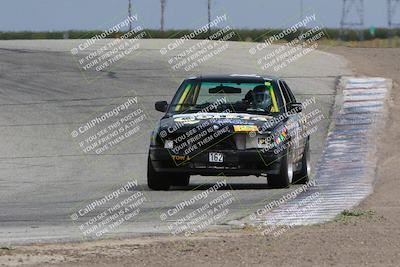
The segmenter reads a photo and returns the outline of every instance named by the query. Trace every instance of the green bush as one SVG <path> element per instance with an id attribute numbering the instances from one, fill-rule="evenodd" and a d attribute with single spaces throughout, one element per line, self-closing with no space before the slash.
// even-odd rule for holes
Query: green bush
<path id="1" fill-rule="evenodd" d="M 68 39 L 87 39 L 93 37 L 102 33 L 103 32 L 97 30 L 87 31 L 81 31 L 71 30 L 67 32 L 57 31 L 59 32 L 31 32 L 27 31 L 17 32 L 0 32 L 0 40 L 36 39 L 63 39 L 65 33 L 68 33 Z M 352 29 L 346 30 L 342 32 L 340 29 L 327 28 L 323 30 L 326 34 L 325 38 L 335 40 L 340 39 L 347 41 L 370 40 L 377 38 L 380 39 L 386 39 L 391 36 L 396 36 L 400 37 L 400 29 L 394 29 L 390 30 L 386 28 L 376 28 L 375 36 L 371 36 L 368 29 L 366 29 L 359 31 Z M 234 29 L 236 35 L 230 40 L 237 41 L 247 41 L 262 42 L 272 36 L 281 32 L 281 29 Z M 144 38 L 180 38 L 191 33 L 193 31 L 188 29 L 178 30 L 168 30 L 164 32 L 152 29 L 146 29 L 147 34 Z M 204 39 L 208 37 L 210 33 L 203 33 L 195 37 L 198 39 Z M 285 37 L 285 41 L 292 41 L 296 36 L 296 34 L 292 34 Z M 109 38 L 117 38 L 125 33 L 114 33 L 107 37 Z M 210 34 L 215 33 L 219 29 L 213 29 Z"/>

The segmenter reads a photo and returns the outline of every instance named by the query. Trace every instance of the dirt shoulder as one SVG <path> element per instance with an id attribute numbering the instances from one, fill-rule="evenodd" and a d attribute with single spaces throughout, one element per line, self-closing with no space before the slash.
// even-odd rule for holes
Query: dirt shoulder
<path id="1" fill-rule="evenodd" d="M 121 266 L 218 266 L 246 266 L 250 265 L 269 266 L 358 266 L 362 265 L 379 266 L 398 266 L 400 261 L 400 186 L 398 170 L 400 163 L 400 49 L 351 48 L 335 47 L 327 51 L 345 56 L 351 63 L 357 73 L 372 76 L 379 76 L 393 79 L 394 83 L 390 105 L 390 119 L 379 137 L 377 181 L 374 192 L 357 208 L 359 216 L 344 216 L 339 220 L 322 225 L 293 228 L 276 238 L 262 235 L 252 229 L 247 229 L 222 233 L 204 233 L 191 238 L 175 237 L 148 237 L 139 239 L 105 240 L 87 243 L 39 245 L 20 247 L 10 250 L 0 248 L 0 265 L 17 265 L 24 264 L 42 266 L 50 265 L 71 266 L 100 266 L 104 265 Z"/>

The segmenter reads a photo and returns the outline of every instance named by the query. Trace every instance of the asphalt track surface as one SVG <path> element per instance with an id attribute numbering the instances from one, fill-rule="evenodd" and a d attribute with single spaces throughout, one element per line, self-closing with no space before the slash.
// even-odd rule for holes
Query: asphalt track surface
<path id="1" fill-rule="evenodd" d="M 345 59 L 338 56 L 319 51 L 315 51 L 299 59 L 294 63 L 276 73 L 264 73 L 256 63 L 256 58 L 249 55 L 249 48 L 255 44 L 230 42 L 229 48 L 191 71 L 174 71 L 167 61 L 169 57 L 184 50 L 197 41 L 188 41 L 179 49 L 164 56 L 160 54 L 160 48 L 165 47 L 172 40 L 142 40 L 138 50 L 122 59 L 109 70 L 100 73 L 92 70 L 82 72 L 70 50 L 84 40 L 44 41 L 0 41 L 0 140 L 1 144 L 0 167 L 0 243 L 23 243 L 28 242 L 82 239 L 83 235 L 78 226 L 86 219 L 74 222 L 71 217 L 77 210 L 135 179 L 140 183 L 136 189 L 146 195 L 146 202 L 142 205 L 138 216 L 116 228 L 113 234 L 169 233 L 168 226 L 174 219 L 160 220 L 160 215 L 181 201 L 188 199 L 213 185 L 221 177 L 192 177 L 190 186 L 185 188 L 174 188 L 165 192 L 150 191 L 146 185 L 147 156 L 150 132 L 162 115 L 154 110 L 154 101 L 159 100 L 170 100 L 183 78 L 201 74 L 255 73 L 276 75 L 284 78 L 300 100 L 312 97 L 316 97 L 316 107 L 322 111 L 325 117 L 319 124 L 319 130 L 312 136 L 311 147 L 312 165 L 314 169 L 322 152 L 335 98 L 335 88 L 338 77 L 351 74 Z M 127 96 L 137 97 L 147 115 L 146 126 L 128 142 L 121 143 L 117 148 L 100 155 L 84 155 L 69 133 L 101 110 L 109 110 L 122 103 Z M 298 186 L 293 186 L 289 189 L 269 189 L 264 177 L 226 177 L 229 186 L 213 194 L 217 196 L 229 190 L 234 193 L 235 200 L 229 207 L 229 214 L 217 223 L 219 226 L 244 217 Z M 204 200 L 184 209 L 176 219 L 202 206 Z"/>

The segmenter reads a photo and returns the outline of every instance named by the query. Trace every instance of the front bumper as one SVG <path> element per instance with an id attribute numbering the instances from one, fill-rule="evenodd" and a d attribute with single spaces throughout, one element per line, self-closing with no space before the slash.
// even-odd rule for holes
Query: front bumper
<path id="1" fill-rule="evenodd" d="M 240 150 L 207 150 L 189 158 L 181 156 L 179 160 L 173 159 L 174 155 L 168 149 L 155 147 L 150 147 L 149 153 L 153 167 L 157 172 L 174 173 L 179 173 L 193 175 L 201 175 L 214 176 L 219 175 L 236 176 L 257 175 L 255 176 L 278 174 L 279 172 L 280 160 L 283 155 L 270 152 L 261 153 L 261 150 L 254 149 Z M 216 152 L 224 154 L 224 163 L 210 163 L 208 156 L 210 152 Z"/>

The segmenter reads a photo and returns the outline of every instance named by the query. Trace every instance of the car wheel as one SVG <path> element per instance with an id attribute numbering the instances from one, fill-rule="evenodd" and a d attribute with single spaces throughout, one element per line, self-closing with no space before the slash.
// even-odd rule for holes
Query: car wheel
<path id="1" fill-rule="evenodd" d="M 148 158 L 147 178 L 147 183 L 149 188 L 153 190 L 168 190 L 170 186 L 169 180 L 167 175 L 163 173 L 157 172 L 155 171 L 151 161 L 150 156 Z"/>
<path id="2" fill-rule="evenodd" d="M 294 183 L 299 184 L 306 184 L 310 179 L 311 166 L 310 161 L 310 149 L 309 140 L 307 140 L 302 157 L 301 164 L 301 169 L 297 172 L 295 174 L 293 180 Z"/>
<path id="3" fill-rule="evenodd" d="M 176 174 L 169 178 L 170 185 L 175 186 L 188 186 L 190 181 L 190 175 L 185 175 L 183 174 L 177 175 Z"/>
<path id="4" fill-rule="evenodd" d="M 281 159 L 279 171 L 279 175 L 273 175 L 269 176 L 268 181 L 268 183 L 271 187 L 276 188 L 284 188 L 289 187 L 290 183 L 292 182 L 293 176 L 293 165 L 292 154 L 290 149 L 287 149 L 284 154 L 284 155 Z"/>

